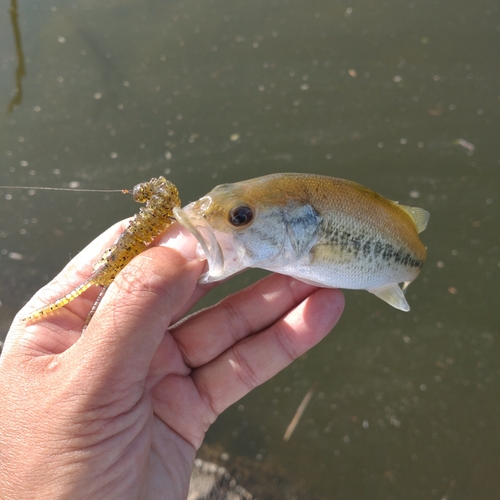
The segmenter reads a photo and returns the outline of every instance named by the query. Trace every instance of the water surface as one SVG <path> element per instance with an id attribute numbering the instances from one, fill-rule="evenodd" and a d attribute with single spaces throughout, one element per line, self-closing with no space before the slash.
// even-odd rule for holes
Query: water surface
<path id="1" fill-rule="evenodd" d="M 159 174 L 176 182 L 186 203 L 203 195 L 215 185 L 275 172 L 311 172 L 353 179 L 403 203 L 422 207 L 432 212 L 429 227 L 422 236 L 430 255 L 421 277 L 409 289 L 410 313 L 398 312 L 367 292 L 346 292 L 347 306 L 341 322 L 325 341 L 272 380 L 226 411 L 209 431 L 207 442 L 260 465 L 278 468 L 305 487 L 312 499 L 495 499 L 500 488 L 499 324 L 500 222 L 498 123 L 500 102 L 498 52 L 500 23 L 498 3 L 492 0 L 403 2 L 394 0 L 328 1 L 130 1 L 100 2 L 89 0 L 43 2 L 19 0 L 19 36 L 16 48 L 15 26 L 5 6 L 0 16 L 0 185 L 12 185 L 125 189 Z M 101 231 L 138 210 L 130 197 L 117 194 L 0 190 L 0 326 L 4 334 L 16 311 L 74 255 Z M 315 381 L 319 386 L 290 442 L 281 438 L 303 396 Z M 218 289 L 205 303 L 237 290 L 261 273 L 239 276 Z M 21 101 L 14 107 L 16 76 L 22 87 Z M 26 75 L 21 79 L 18 56 L 23 52 Z"/>

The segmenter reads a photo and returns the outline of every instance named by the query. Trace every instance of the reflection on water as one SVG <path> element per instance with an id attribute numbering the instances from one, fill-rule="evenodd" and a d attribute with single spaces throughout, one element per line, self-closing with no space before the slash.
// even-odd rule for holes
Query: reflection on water
<path id="1" fill-rule="evenodd" d="M 17 60 L 17 68 L 15 74 L 15 94 L 9 103 L 7 110 L 10 114 L 22 101 L 22 80 L 26 74 L 25 64 L 21 36 L 18 19 L 19 15 L 18 9 L 17 0 L 11 0 L 11 5 L 9 9 L 14 36 Z"/>
<path id="2" fill-rule="evenodd" d="M 195 200 L 217 185 L 275 172 L 312 172 L 352 179 L 406 205 L 419 205 L 432 213 L 425 235 L 429 258 L 420 278 L 408 289 L 412 312 L 400 313 L 362 292 L 346 292 L 347 310 L 333 333 L 318 347 L 223 414 L 210 431 L 206 442 L 217 444 L 234 459 L 239 456 L 265 466 L 279 467 L 320 498 L 413 499 L 495 499 L 500 486 L 497 472 L 500 453 L 499 351 L 499 162 L 496 126 L 499 117 L 497 45 L 498 2 L 364 0 L 360 2 L 277 0 L 201 2 L 194 0 L 101 3 L 91 0 L 20 3 L 20 18 L 28 79 L 24 81 L 23 101 L 12 114 L 0 117 L 0 185 L 63 186 L 76 183 L 85 188 L 125 189 L 157 175 L 166 175 L 179 187 L 184 203 Z M 2 332 L 17 309 L 91 239 L 114 222 L 133 214 L 137 206 L 127 197 L 109 194 L 1 191 L 0 196 L 0 313 Z M 0 107 L 8 108 L 17 66 L 10 16 L 0 13 Z M 316 379 L 318 386 L 288 443 L 281 439 L 302 399 Z M 203 304 L 212 302 L 263 274 L 245 273 L 220 286 Z"/>

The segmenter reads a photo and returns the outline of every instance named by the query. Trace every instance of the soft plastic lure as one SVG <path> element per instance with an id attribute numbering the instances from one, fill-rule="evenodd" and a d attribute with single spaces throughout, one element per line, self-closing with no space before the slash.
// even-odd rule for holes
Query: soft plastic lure
<path id="1" fill-rule="evenodd" d="M 146 249 L 149 243 L 174 222 L 173 209 L 181 206 L 177 188 L 174 184 L 163 177 L 158 177 L 146 182 L 136 185 L 131 192 L 135 201 L 145 204 L 129 223 L 129 225 L 112 246 L 105 250 L 100 259 L 94 266 L 94 272 L 89 278 L 66 295 L 34 311 L 21 320 L 29 322 L 39 320 L 59 308 L 69 303 L 93 285 L 104 287 L 88 316 L 84 326 L 88 324 L 107 289 L 121 270 L 136 256 Z M 130 191 L 124 189 L 123 193 L 129 193 Z"/>

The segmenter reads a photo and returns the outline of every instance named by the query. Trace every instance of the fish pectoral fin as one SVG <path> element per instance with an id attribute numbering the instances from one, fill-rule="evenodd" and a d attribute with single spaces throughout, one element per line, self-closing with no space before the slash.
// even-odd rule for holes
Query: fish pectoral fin
<path id="1" fill-rule="evenodd" d="M 410 308 L 402 291 L 398 284 L 392 284 L 394 285 L 387 286 L 380 288 L 367 290 L 372 293 L 381 299 L 397 309 L 407 312 L 411 309 Z"/>
<path id="2" fill-rule="evenodd" d="M 318 229 L 321 222 L 321 217 L 317 211 L 309 204 L 303 205 L 287 206 L 284 215 L 284 220 L 286 221 L 287 233 L 290 243 L 297 257 L 301 256 L 310 250 L 316 239 Z"/>

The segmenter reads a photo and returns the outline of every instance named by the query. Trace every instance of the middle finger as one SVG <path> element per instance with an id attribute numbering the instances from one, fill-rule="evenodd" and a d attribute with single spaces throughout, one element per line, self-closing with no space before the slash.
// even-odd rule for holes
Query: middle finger
<path id="1" fill-rule="evenodd" d="M 193 315 L 170 330 L 183 354 L 186 364 L 194 368 L 205 364 L 218 356 L 234 344 L 243 338 L 266 329 L 317 289 L 317 287 L 303 283 L 287 276 L 277 274 L 273 274 L 243 290 L 227 297 L 217 304 Z"/>

